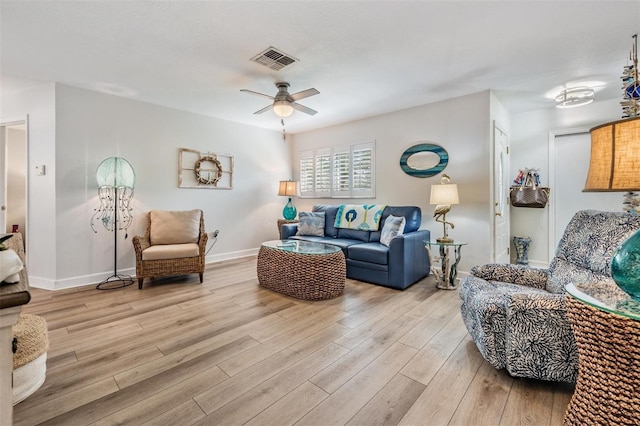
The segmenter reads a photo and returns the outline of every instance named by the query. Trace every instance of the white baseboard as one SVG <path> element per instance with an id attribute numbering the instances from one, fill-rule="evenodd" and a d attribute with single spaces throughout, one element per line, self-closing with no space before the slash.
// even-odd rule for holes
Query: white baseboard
<path id="1" fill-rule="evenodd" d="M 48 290 L 59 290 L 90 285 L 94 285 L 113 275 L 113 271 L 67 278 L 56 280 L 46 279 L 29 275 L 29 283 L 30 287 Z M 258 248 L 219 254 L 205 257 L 205 264 L 215 263 L 230 260 L 234 260 L 253 256 L 257 255 Z M 119 274 L 128 275 L 135 279 L 135 267 L 117 270 Z"/>

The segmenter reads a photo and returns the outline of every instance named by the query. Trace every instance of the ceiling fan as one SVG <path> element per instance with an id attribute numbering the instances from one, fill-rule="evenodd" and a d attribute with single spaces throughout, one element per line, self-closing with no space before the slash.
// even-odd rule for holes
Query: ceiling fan
<path id="1" fill-rule="evenodd" d="M 278 89 L 278 93 L 274 96 L 268 95 L 245 89 L 241 89 L 241 91 L 267 98 L 273 100 L 272 104 L 255 112 L 254 114 L 260 114 L 272 109 L 281 118 L 290 116 L 292 114 L 294 109 L 310 115 L 315 115 L 317 111 L 297 103 L 297 101 L 321 93 L 314 88 L 309 89 L 292 94 L 288 94 L 289 83 L 283 82 L 274 83 Z"/>

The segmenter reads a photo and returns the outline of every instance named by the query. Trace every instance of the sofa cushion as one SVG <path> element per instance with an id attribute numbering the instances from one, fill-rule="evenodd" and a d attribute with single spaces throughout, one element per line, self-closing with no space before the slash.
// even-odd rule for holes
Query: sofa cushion
<path id="1" fill-rule="evenodd" d="M 349 246 L 347 250 L 349 259 L 360 261 L 373 263 L 381 265 L 388 265 L 388 260 L 389 248 L 383 244 L 377 243 L 364 243 Z"/>
<path id="2" fill-rule="evenodd" d="M 297 235 L 306 236 L 304 235 L 313 236 L 324 236 L 325 218 L 325 212 L 299 212 L 299 219 Z"/>
<path id="3" fill-rule="evenodd" d="M 150 241 L 151 245 L 164 244 L 174 244 L 197 243 L 199 238 L 201 210 L 195 210 L 186 211 L 150 211 Z"/>
<path id="4" fill-rule="evenodd" d="M 380 243 L 388 247 L 394 237 L 403 233 L 405 226 L 406 221 L 404 217 L 397 217 L 390 214 L 386 219 L 381 234 L 380 239 Z"/>
<path id="5" fill-rule="evenodd" d="M 185 244 L 162 244 L 148 247 L 148 248 L 142 251 L 142 260 L 156 260 L 173 259 L 194 257 L 199 255 L 199 248 L 197 244 L 193 243 L 189 243 Z"/>
<path id="6" fill-rule="evenodd" d="M 337 238 L 343 239 L 356 240 L 363 242 L 369 242 L 370 231 L 366 231 L 351 229 L 345 229 L 339 228 L 337 234 Z"/>
<path id="7" fill-rule="evenodd" d="M 314 205 L 312 209 L 313 212 L 325 212 L 325 227 L 324 234 L 326 237 L 337 238 L 337 230 L 334 225 L 339 205 Z"/>

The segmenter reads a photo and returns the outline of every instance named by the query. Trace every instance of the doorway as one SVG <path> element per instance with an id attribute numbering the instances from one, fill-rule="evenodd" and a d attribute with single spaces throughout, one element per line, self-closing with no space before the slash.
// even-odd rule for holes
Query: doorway
<path id="1" fill-rule="evenodd" d="M 28 182 L 28 125 L 27 117 L 14 119 L 0 119 L 0 233 L 12 233 L 17 232 L 21 234 L 23 243 L 26 247 L 27 236 Z"/>

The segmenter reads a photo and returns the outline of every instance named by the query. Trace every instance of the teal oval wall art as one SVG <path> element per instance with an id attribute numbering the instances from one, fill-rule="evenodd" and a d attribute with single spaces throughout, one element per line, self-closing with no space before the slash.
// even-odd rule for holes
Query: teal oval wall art
<path id="1" fill-rule="evenodd" d="M 449 158 L 447 151 L 442 147 L 435 144 L 423 143 L 412 146 L 404 151 L 400 159 L 400 166 L 405 173 L 411 176 L 422 178 L 430 177 L 441 173 L 447 166 Z"/>

